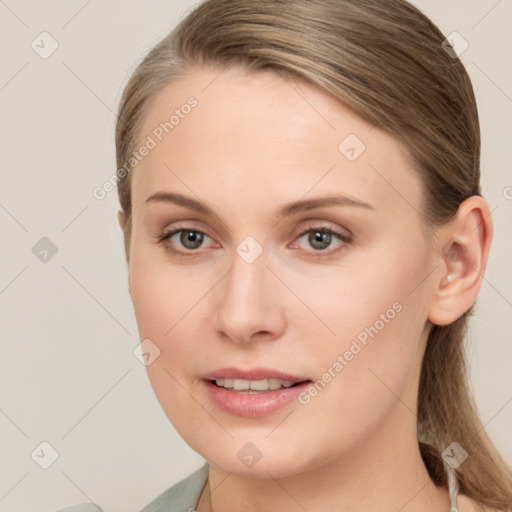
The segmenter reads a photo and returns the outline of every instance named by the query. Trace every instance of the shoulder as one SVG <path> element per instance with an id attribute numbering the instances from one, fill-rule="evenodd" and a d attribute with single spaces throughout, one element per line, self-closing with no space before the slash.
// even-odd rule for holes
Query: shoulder
<path id="1" fill-rule="evenodd" d="M 209 468 L 208 462 L 204 465 L 162 493 L 142 509 L 141 512 L 171 512 L 192 509 L 196 508 L 200 497 L 208 478 Z"/>
<path id="2" fill-rule="evenodd" d="M 163 492 L 141 510 L 141 512 L 170 512 L 186 510 L 196 507 L 208 477 L 209 467 L 207 462 L 204 465 Z M 99 506 L 93 503 L 82 503 L 57 510 L 56 512 L 104 512 Z"/>

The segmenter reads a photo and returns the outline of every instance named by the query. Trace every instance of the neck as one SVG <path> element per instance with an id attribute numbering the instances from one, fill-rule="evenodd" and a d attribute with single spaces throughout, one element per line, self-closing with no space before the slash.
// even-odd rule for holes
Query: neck
<path id="1" fill-rule="evenodd" d="M 210 463 L 209 478 L 198 507 L 198 512 L 225 512 L 236 510 L 247 512 L 296 512 L 304 509 L 310 512 L 329 512 L 336 511 L 365 512 L 371 511 L 388 512 L 449 512 L 450 500 L 447 488 L 437 488 L 431 480 L 420 456 L 415 425 L 400 418 L 401 422 L 390 422 L 387 429 L 381 427 L 378 433 L 374 432 L 341 456 L 320 464 L 308 466 L 305 470 L 283 478 L 248 478 L 227 472 Z M 407 425 L 401 432 L 397 432 L 397 425 Z M 272 468 L 265 468 L 268 474 L 272 475 Z"/>

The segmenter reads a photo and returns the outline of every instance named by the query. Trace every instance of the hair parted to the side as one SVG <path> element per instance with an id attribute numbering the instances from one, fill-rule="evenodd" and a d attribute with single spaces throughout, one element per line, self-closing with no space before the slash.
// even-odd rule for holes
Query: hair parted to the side
<path id="1" fill-rule="evenodd" d="M 121 169 L 136 149 L 141 127 L 154 99 L 163 88 L 195 67 L 241 65 L 252 71 L 272 70 L 284 77 L 304 81 L 328 93 L 368 121 L 398 138 L 407 148 L 424 185 L 424 219 L 426 227 L 439 226 L 451 219 L 463 201 L 473 195 L 480 195 L 480 132 L 477 105 L 469 76 L 460 59 L 452 57 L 442 46 L 445 36 L 433 22 L 405 0 L 206 0 L 198 6 L 164 39 L 149 53 L 130 78 L 122 96 L 116 130 L 117 166 Z M 512 510 L 512 470 L 498 452 L 484 430 L 468 381 L 464 339 L 473 307 L 449 326 L 432 326 L 421 370 L 418 401 L 419 444 L 423 459 L 431 477 L 438 486 L 447 484 L 441 452 L 453 442 L 459 443 L 470 455 L 456 470 L 461 492 L 485 506 L 507 511 Z M 128 263 L 131 233 L 131 172 L 118 183 L 119 199 L 127 221 L 124 229 L 126 258 Z"/>

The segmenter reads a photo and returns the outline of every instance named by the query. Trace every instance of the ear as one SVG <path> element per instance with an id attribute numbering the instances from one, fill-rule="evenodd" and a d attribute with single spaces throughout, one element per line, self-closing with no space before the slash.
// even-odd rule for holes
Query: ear
<path id="1" fill-rule="evenodd" d="M 125 212 L 121 210 L 120 209 L 117 213 L 118 221 L 121 228 L 124 231 L 126 220 Z"/>
<path id="2" fill-rule="evenodd" d="M 117 213 L 118 221 L 120 226 L 123 231 L 124 232 L 126 224 L 126 215 L 124 211 L 120 210 Z M 130 277 L 128 280 L 129 288 L 129 293 L 131 297 L 131 288 Z"/>
<path id="3" fill-rule="evenodd" d="M 435 325 L 447 325 L 453 322 L 463 315 L 475 303 L 481 287 L 487 263 L 493 232 L 493 225 L 489 208 L 485 200 L 479 196 L 471 196 L 460 205 L 454 218 L 440 228 L 438 238 L 440 245 L 439 264 L 443 271 L 438 274 L 438 280 L 429 312 L 429 320 Z"/>

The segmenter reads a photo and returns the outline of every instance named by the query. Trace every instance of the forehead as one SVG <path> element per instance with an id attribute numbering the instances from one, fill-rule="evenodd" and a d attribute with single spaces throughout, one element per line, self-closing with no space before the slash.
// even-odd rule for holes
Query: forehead
<path id="1" fill-rule="evenodd" d="M 139 145 L 151 139 L 153 147 L 132 172 L 132 196 L 134 207 L 150 195 L 161 190 L 193 191 L 198 195 L 237 198 L 247 207 L 247 190 L 257 200 L 284 202 L 301 198 L 309 191 L 312 195 L 335 188 L 363 198 L 377 206 L 399 210 L 397 200 L 404 193 L 408 203 L 420 204 L 421 186 L 406 148 L 396 138 L 372 125 L 339 101 L 311 85 L 283 77 L 273 72 L 248 72 L 242 67 L 231 67 L 223 70 L 219 68 L 194 69 L 183 78 L 167 86 L 155 99 L 139 133 Z"/>

